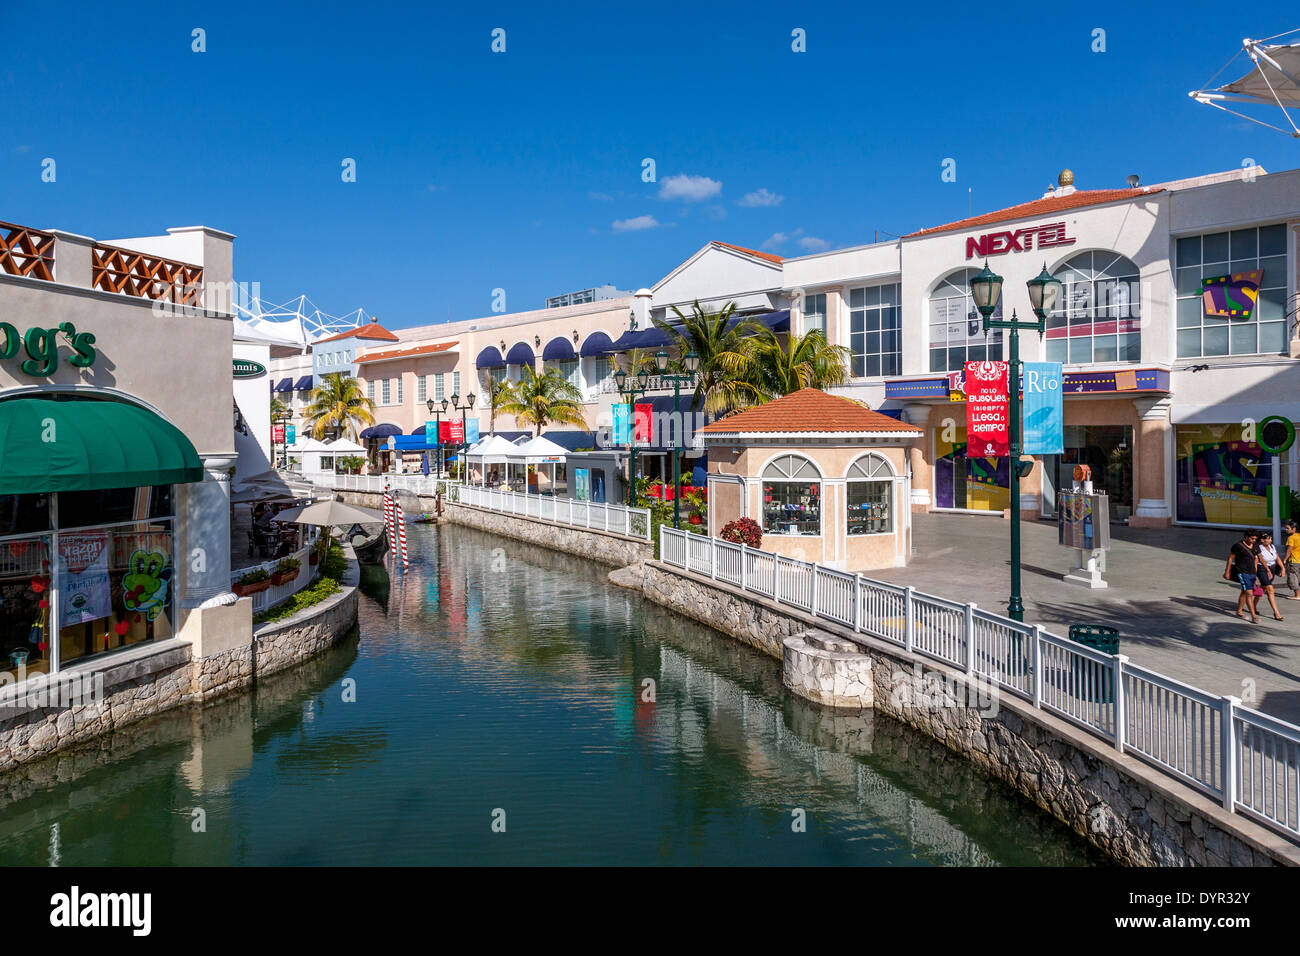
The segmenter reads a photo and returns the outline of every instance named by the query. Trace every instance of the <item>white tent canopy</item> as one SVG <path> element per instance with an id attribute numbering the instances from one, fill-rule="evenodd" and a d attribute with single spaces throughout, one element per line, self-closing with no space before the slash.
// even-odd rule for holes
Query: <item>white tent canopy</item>
<path id="1" fill-rule="evenodd" d="M 555 463 L 563 463 L 569 450 L 541 436 L 537 436 L 518 446 L 512 447 L 507 457 L 514 462 L 522 461 L 528 464 Z"/>
<path id="2" fill-rule="evenodd" d="M 492 435 L 481 441 L 466 452 L 466 457 L 484 463 L 505 463 L 508 454 L 517 451 L 516 447 L 503 437 L 496 435 Z"/>
<path id="3" fill-rule="evenodd" d="M 340 438 L 324 446 L 324 450 L 334 454 L 362 454 L 366 453 L 367 449 L 357 443 L 344 438 Z"/>
<path id="4" fill-rule="evenodd" d="M 1197 101 L 1266 127 L 1300 138 L 1300 129 L 1287 107 L 1300 107 L 1300 33 L 1300 29 L 1258 41 L 1247 39 L 1243 41 L 1242 48 L 1203 88 L 1188 94 Z M 1220 74 L 1224 73 L 1243 52 L 1251 63 L 1251 70 L 1236 80 L 1221 86 L 1213 86 Z M 1277 107 L 1287 127 L 1275 125 L 1237 109 L 1259 105 Z M 1284 37 L 1293 37 L 1290 43 L 1268 43 Z"/>
<path id="5" fill-rule="evenodd" d="M 288 446 L 288 453 L 295 453 L 328 451 L 330 447 L 329 445 L 313 438 L 305 437 Z"/>

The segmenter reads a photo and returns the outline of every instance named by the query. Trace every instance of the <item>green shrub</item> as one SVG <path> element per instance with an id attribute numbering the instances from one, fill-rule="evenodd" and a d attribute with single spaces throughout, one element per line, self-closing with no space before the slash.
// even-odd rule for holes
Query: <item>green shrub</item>
<path id="1" fill-rule="evenodd" d="M 336 582 L 341 581 L 346 567 L 346 560 L 341 546 L 335 542 L 331 542 L 328 552 L 320 564 L 320 577 L 332 579 Z"/>
<path id="2" fill-rule="evenodd" d="M 235 583 L 242 585 L 249 585 L 259 583 L 270 579 L 270 573 L 264 568 L 259 567 L 245 573 L 238 578 Z"/>
<path id="3" fill-rule="evenodd" d="M 285 557 L 280 560 L 275 567 L 276 572 L 298 571 L 302 565 L 299 559 L 291 557 Z"/>
<path id="4" fill-rule="evenodd" d="M 312 585 L 298 592 L 288 599 L 256 616 L 253 620 L 255 624 L 286 619 L 304 609 L 312 606 L 339 592 L 342 587 L 335 578 L 322 576 Z"/>

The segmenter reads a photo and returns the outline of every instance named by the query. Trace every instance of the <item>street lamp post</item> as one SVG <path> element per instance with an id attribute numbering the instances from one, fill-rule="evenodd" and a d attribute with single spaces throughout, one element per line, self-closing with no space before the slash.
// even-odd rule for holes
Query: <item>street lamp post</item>
<path id="1" fill-rule="evenodd" d="M 645 395 L 649 379 L 649 370 L 643 366 L 640 370 L 633 373 L 626 372 L 620 368 L 613 376 L 621 398 L 634 409 L 636 395 Z M 634 466 L 635 462 L 635 432 L 629 436 L 628 449 L 629 455 L 627 500 L 629 507 L 635 504 Z"/>
<path id="2" fill-rule="evenodd" d="M 284 448 L 284 457 L 285 467 L 287 470 L 287 450 L 288 446 L 287 433 L 287 427 L 292 419 L 292 414 L 286 411 L 281 411 L 273 420 L 273 425 L 279 425 L 282 430 L 282 434 L 281 443 Z M 272 432 L 272 450 L 274 458 L 274 429 Z"/>
<path id="3" fill-rule="evenodd" d="M 1020 461 L 1023 438 L 1023 424 L 1020 412 L 1020 381 L 1019 334 L 1020 330 L 1044 332 L 1046 319 L 1053 309 L 1061 291 L 1061 283 L 1047 272 L 1045 264 L 1041 273 L 1027 283 L 1031 306 L 1036 318 L 1033 322 L 1019 320 L 1015 310 L 1009 320 L 992 318 L 1000 299 L 1003 279 L 990 270 L 986 262 L 982 271 L 970 282 L 971 294 L 983 320 L 983 330 L 1000 329 L 1009 331 L 1008 396 L 1009 431 L 1008 435 L 1009 457 L 1008 470 L 1011 524 L 1010 534 L 1011 592 L 1008 607 L 1009 617 L 1022 623 L 1024 612 L 1021 591 L 1021 574 L 1020 479 L 1032 470 L 1032 462 L 1024 463 Z"/>
<path id="4" fill-rule="evenodd" d="M 436 451 L 437 477 L 441 477 L 442 467 L 442 447 L 440 425 L 441 414 L 447 413 L 449 402 L 444 397 L 439 407 L 437 402 L 433 399 L 427 399 L 426 406 L 430 414 L 435 414 Z"/>
<path id="5" fill-rule="evenodd" d="M 683 357 L 684 373 L 668 373 L 669 355 L 662 347 L 655 356 L 660 379 L 667 379 L 673 381 L 674 397 L 674 409 L 678 427 L 673 434 L 673 483 L 674 505 L 674 529 L 680 529 L 680 455 L 677 443 L 684 432 L 680 415 L 680 387 L 683 382 L 692 380 L 697 369 L 699 361 L 698 356 L 692 349 Z"/>
<path id="6" fill-rule="evenodd" d="M 477 396 L 471 392 L 466 397 L 465 405 L 460 404 L 460 394 L 454 393 L 451 397 L 451 402 L 454 409 L 461 412 L 462 418 L 462 451 L 459 457 L 459 463 L 463 469 L 463 480 L 468 480 L 467 465 L 465 461 L 464 450 L 467 446 L 465 428 L 467 411 L 473 409 Z"/>

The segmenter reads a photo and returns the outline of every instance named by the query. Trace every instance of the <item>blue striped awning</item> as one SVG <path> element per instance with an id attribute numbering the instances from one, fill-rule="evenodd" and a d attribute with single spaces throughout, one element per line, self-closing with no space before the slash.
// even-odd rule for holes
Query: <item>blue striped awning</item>
<path id="1" fill-rule="evenodd" d="M 287 377 L 282 379 L 273 387 L 272 391 L 277 392 L 285 392 L 292 391 L 292 378 Z"/>
<path id="2" fill-rule="evenodd" d="M 475 362 L 476 368 L 486 368 L 491 369 L 506 367 L 506 362 L 497 348 L 489 346 L 480 352 Z"/>
<path id="3" fill-rule="evenodd" d="M 533 365 L 535 358 L 532 348 L 525 343 L 518 343 L 511 348 L 505 358 L 506 365 Z"/>
<path id="4" fill-rule="evenodd" d="M 584 341 L 581 347 L 580 354 L 584 357 L 603 356 L 613 351 L 611 340 L 605 332 L 597 331 L 588 336 Z"/>
<path id="5" fill-rule="evenodd" d="M 569 339 L 561 336 L 552 339 L 544 348 L 542 358 L 547 361 L 573 360 L 576 354 Z"/>

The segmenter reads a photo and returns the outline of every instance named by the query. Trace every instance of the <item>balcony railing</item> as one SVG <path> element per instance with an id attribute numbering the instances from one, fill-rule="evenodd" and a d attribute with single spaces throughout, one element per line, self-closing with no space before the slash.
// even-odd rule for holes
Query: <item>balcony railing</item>
<path id="1" fill-rule="evenodd" d="M 53 281 L 55 238 L 52 234 L 5 222 L 0 222 L 0 272 L 48 281 Z"/>
<path id="2" fill-rule="evenodd" d="M 165 301 L 185 305 L 202 306 L 203 271 L 201 267 L 143 253 L 97 244 L 92 249 L 92 288 L 142 298 Z"/>

